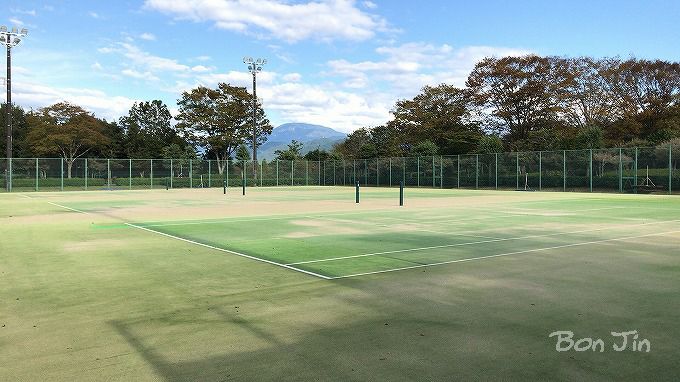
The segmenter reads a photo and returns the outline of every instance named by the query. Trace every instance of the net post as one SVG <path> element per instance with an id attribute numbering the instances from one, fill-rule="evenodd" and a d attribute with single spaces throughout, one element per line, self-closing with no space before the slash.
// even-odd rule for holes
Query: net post
<path id="1" fill-rule="evenodd" d="M 38 158 L 35 158 L 35 190 L 37 193 L 39 185 L 38 184 L 39 174 Z"/>
<path id="2" fill-rule="evenodd" d="M 223 180 L 223 194 L 226 195 L 227 188 L 227 184 L 226 180 Z"/>
<path id="3" fill-rule="evenodd" d="M 475 185 L 475 189 L 478 189 L 479 173 L 479 154 L 476 154 L 476 174 Z"/>
<path id="4" fill-rule="evenodd" d="M 357 205 L 360 201 L 360 184 L 358 180 L 355 185 L 355 203 L 357 203 Z"/>
<path id="5" fill-rule="evenodd" d="M 132 159 L 129 159 L 129 169 L 128 173 L 129 177 L 129 190 L 133 189 L 132 188 Z"/>
<path id="6" fill-rule="evenodd" d="M 245 172 L 246 166 L 245 161 L 244 159 L 243 164 L 241 169 L 242 181 L 242 195 L 245 196 L 246 190 L 246 177 Z"/>
<path id="7" fill-rule="evenodd" d="M 593 151 L 591 148 L 589 151 L 589 190 L 592 194 L 593 190 Z"/>
<path id="8" fill-rule="evenodd" d="M 403 180 L 401 183 L 400 181 L 400 188 L 399 201 L 399 205 L 402 206 L 403 206 L 404 187 L 404 185 Z"/>
<path id="9" fill-rule="evenodd" d="M 668 157 L 668 185 L 668 192 L 670 196 L 672 193 L 672 165 L 672 144 L 669 144 Z"/>

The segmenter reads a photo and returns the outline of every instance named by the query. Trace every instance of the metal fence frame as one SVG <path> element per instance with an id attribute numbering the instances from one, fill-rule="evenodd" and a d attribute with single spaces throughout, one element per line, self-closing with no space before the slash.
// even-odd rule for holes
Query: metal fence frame
<path id="1" fill-rule="evenodd" d="M 663 191 L 669 194 L 680 193 L 679 155 L 673 156 L 673 146 L 666 148 L 625 148 L 474 154 L 404 158 L 383 158 L 318 161 L 230 161 L 174 159 L 111 159 L 85 158 L 69 161 L 63 158 L 14 158 L 8 162 L 0 162 L 0 177 L 4 185 L 8 174 L 10 191 L 46 191 L 175 188 L 234 187 L 254 184 L 254 168 L 258 169 L 260 176 L 256 186 L 351 186 L 358 182 L 363 186 L 396 187 L 401 181 L 408 187 L 487 189 L 529 189 L 538 191 L 625 192 L 638 192 L 644 183 L 654 184 L 652 191 Z"/>

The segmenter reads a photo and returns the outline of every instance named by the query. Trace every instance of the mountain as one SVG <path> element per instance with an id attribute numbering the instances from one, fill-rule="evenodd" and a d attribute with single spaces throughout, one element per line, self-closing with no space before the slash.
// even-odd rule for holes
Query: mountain
<path id="1" fill-rule="evenodd" d="M 266 143 L 261 146 L 258 150 L 258 159 L 272 160 L 277 156 L 273 153 L 277 150 L 284 150 L 293 139 L 303 143 L 302 155 L 318 148 L 326 150 L 330 150 L 334 144 L 338 143 L 345 139 L 347 134 L 339 132 L 335 130 L 324 126 L 302 123 L 287 123 L 274 128 Z"/>

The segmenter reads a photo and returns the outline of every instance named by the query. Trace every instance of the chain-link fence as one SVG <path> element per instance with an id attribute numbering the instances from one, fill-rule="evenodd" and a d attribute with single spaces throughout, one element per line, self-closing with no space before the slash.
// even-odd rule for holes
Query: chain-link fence
<path id="1" fill-rule="evenodd" d="M 18 158 L 0 162 L 0 178 L 6 191 L 122 190 L 127 189 L 232 187 L 251 186 L 346 186 L 358 183 L 363 186 L 393 187 L 403 182 L 406 187 L 557 191 L 640 193 L 680 193 L 680 147 L 667 146 L 652 148 L 628 148 L 477 154 L 407 158 L 385 158 L 314 161 L 299 160 L 247 161 L 229 161 L 174 159 L 98 159 Z"/>

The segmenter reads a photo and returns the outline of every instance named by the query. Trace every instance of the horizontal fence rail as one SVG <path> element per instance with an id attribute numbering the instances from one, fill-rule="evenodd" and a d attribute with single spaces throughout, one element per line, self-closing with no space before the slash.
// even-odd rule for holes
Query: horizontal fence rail
<path id="1" fill-rule="evenodd" d="M 497 190 L 565 191 L 638 193 L 678 193 L 680 186 L 679 155 L 673 152 L 679 148 L 669 146 L 652 148 L 626 148 L 525 152 L 396 158 L 353 159 L 318 161 L 295 160 L 251 161 L 229 161 L 174 159 L 104 159 L 18 158 L 0 162 L 0 175 L 4 191 L 122 190 L 127 189 L 181 188 L 240 187 L 245 182 L 247 186 L 347 186 L 353 185 L 391 187 L 403 182 L 406 187 L 454 188 Z"/>

